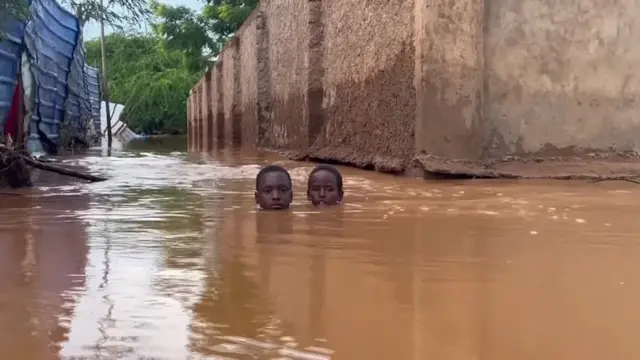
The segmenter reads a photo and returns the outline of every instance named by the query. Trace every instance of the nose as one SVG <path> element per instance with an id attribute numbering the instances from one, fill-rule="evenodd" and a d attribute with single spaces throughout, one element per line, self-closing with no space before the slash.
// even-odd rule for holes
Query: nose
<path id="1" fill-rule="evenodd" d="M 280 192 L 276 189 L 275 188 L 272 192 L 272 200 L 280 200 Z"/>
<path id="2" fill-rule="evenodd" d="M 319 196 L 322 198 L 326 196 L 326 192 L 324 188 L 321 188 L 319 192 Z"/>

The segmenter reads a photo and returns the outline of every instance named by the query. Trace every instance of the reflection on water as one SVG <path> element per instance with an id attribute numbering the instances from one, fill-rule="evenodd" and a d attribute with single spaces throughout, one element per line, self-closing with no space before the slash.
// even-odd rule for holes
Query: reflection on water
<path id="1" fill-rule="evenodd" d="M 425 182 L 344 168 L 346 205 L 319 211 L 306 204 L 304 183 L 313 164 L 288 162 L 268 154 L 224 151 L 204 156 L 188 155 L 170 138 L 135 144 L 109 158 L 95 154 L 67 160 L 113 178 L 105 183 L 83 184 L 52 177 L 43 185 L 14 196 L 0 195 L 0 322 L 4 336 L 0 340 L 1 358 L 30 359 L 86 358 L 95 359 L 458 359 L 506 360 L 517 359 L 633 359 L 640 355 L 634 336 L 640 322 L 635 306 L 639 300 L 640 226 L 635 215 L 640 209 L 640 188 L 628 183 L 450 181 Z M 257 212 L 253 198 L 254 178 L 261 165 L 277 160 L 291 170 L 296 198 L 290 212 Z"/>

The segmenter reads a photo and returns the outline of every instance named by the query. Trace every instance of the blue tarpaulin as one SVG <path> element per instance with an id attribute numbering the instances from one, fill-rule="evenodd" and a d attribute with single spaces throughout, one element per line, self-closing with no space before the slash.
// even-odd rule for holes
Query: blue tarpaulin
<path id="1" fill-rule="evenodd" d="M 2 25 L 5 32 L 4 41 L 0 42 L 0 132 L 4 129 L 4 125 L 10 108 L 17 79 L 18 70 L 20 66 L 19 62 L 21 57 L 24 32 L 24 24 L 17 21 L 12 21 L 6 25 Z"/>
<path id="2" fill-rule="evenodd" d="M 55 152 L 60 145 L 63 136 L 86 139 L 89 135 L 89 129 L 100 120 L 100 100 L 98 71 L 86 64 L 80 25 L 78 19 L 54 0 L 31 0 L 29 10 L 29 15 L 25 23 L 16 22 L 11 27 L 8 39 L 0 43 L 0 126 L 4 123 L 13 93 L 18 71 L 22 67 L 24 72 L 23 79 L 31 86 L 25 87 L 27 113 L 30 117 L 27 132 L 27 146 L 30 152 Z M 22 51 L 26 54 L 27 64 L 21 64 Z"/>

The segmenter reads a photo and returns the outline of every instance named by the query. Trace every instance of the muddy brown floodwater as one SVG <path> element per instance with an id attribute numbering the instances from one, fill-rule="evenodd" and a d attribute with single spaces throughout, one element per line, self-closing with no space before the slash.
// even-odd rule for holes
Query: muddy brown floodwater
<path id="1" fill-rule="evenodd" d="M 96 153 L 67 159 L 70 163 L 111 176 L 110 182 L 83 184 L 37 173 L 36 188 L 0 198 L 0 359 L 373 359 L 502 360 L 633 359 L 640 357 L 636 336 L 640 328 L 640 186 L 622 182 L 421 181 L 344 168 L 346 205 L 318 212 L 306 203 L 304 183 L 313 164 L 287 161 L 270 154 L 223 150 L 205 157 L 184 154 L 184 144 L 165 142 L 136 144 L 108 158 Z M 260 165 L 278 161 L 290 169 L 296 193 L 290 212 L 257 212 L 253 201 L 254 179 Z"/>

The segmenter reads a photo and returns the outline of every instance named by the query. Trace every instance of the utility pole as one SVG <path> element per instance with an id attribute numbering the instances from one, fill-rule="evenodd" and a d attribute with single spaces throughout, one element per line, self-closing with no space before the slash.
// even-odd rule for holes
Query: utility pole
<path id="1" fill-rule="evenodd" d="M 101 4 L 102 14 L 100 23 L 101 33 L 100 39 L 101 47 L 102 73 L 102 77 L 103 97 L 105 104 L 106 115 L 107 123 L 106 129 L 107 133 L 108 145 L 108 149 L 110 150 L 112 146 L 111 114 L 110 109 L 109 99 L 108 80 L 107 70 L 106 49 L 106 45 L 104 29 L 104 0 L 101 0 Z"/>

